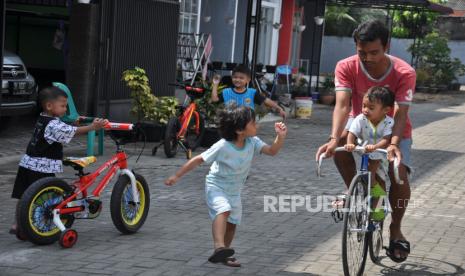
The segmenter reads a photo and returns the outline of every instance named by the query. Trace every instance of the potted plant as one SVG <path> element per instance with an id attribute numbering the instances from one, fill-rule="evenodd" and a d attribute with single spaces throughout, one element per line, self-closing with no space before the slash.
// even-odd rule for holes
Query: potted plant
<path id="1" fill-rule="evenodd" d="M 298 73 L 293 79 L 293 85 L 292 98 L 301 97 L 308 97 L 308 80 L 301 74 L 303 73 Z"/>
<path id="2" fill-rule="evenodd" d="M 320 95 L 319 95 L 321 104 L 330 105 L 334 104 L 335 100 L 335 91 L 334 76 L 333 74 L 329 74 L 325 77 L 323 82 L 320 82 L 321 87 L 320 91 Z"/>
<path id="3" fill-rule="evenodd" d="M 133 105 L 131 109 L 131 114 L 137 117 L 137 124 L 139 124 L 142 130 L 140 134 L 146 137 L 140 137 L 147 141 L 152 142 L 160 141 L 164 135 L 164 131 L 169 118 L 176 115 L 176 108 L 178 104 L 176 97 L 161 97 L 159 98 L 154 95 L 149 85 L 148 78 L 144 69 L 137 67 L 133 69 L 129 69 L 123 72 L 122 79 L 131 91 L 131 97 L 133 100 Z"/>

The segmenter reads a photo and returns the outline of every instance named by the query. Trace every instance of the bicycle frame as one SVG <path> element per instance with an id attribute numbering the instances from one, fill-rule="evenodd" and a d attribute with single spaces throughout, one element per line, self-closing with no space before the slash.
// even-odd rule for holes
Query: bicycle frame
<path id="1" fill-rule="evenodd" d="M 186 133 L 189 125 L 190 119 L 191 121 L 192 116 L 195 116 L 195 123 L 196 121 L 195 129 L 198 134 L 199 130 L 199 126 L 200 122 L 199 113 L 195 112 L 197 108 L 197 106 L 195 102 L 191 102 L 179 117 L 179 121 L 181 122 L 181 127 L 177 135 L 178 139 L 185 136 Z"/>
<path id="2" fill-rule="evenodd" d="M 353 179 L 357 179 L 359 177 L 367 176 L 367 193 L 368 197 L 364 204 L 368 205 L 368 217 L 371 212 L 371 177 L 371 173 L 368 169 L 369 159 L 369 153 L 365 153 L 365 147 L 357 146 L 354 151 L 355 152 L 361 153 L 361 163 L 360 168 L 357 172 Z M 356 232 L 369 232 L 374 230 L 380 227 L 380 222 L 375 222 L 374 224 L 370 224 L 370 220 L 367 220 L 366 225 L 361 229 L 351 229 L 351 231 Z M 394 160 L 394 174 L 396 182 L 402 184 L 402 182 L 399 176 L 398 167 L 400 163 L 396 157 Z M 327 156 L 323 153 L 317 162 L 317 174 L 320 178 L 321 174 L 321 168 L 322 160 Z M 336 152 L 347 151 L 344 147 L 339 147 L 335 149 Z M 375 151 L 387 155 L 387 150 L 383 149 L 378 149 Z M 389 207 L 389 202 L 387 199 L 386 203 Z M 390 210 L 390 207 L 387 209 Z"/>
<path id="3" fill-rule="evenodd" d="M 53 209 L 53 221 L 58 228 L 62 231 L 65 231 L 66 229 L 61 220 L 59 215 L 74 213 L 84 211 L 84 206 L 72 206 L 70 203 L 78 198 L 78 196 L 82 194 L 82 198 L 80 200 L 92 197 L 99 198 L 102 192 L 108 184 L 115 176 L 126 175 L 130 178 L 131 183 L 133 198 L 136 204 L 139 204 L 139 195 L 137 191 L 135 174 L 132 171 L 128 169 L 127 162 L 127 156 L 117 143 L 118 148 L 116 154 L 103 164 L 93 173 L 84 175 L 79 175 L 79 179 L 72 183 L 76 188 L 73 194 L 60 203 L 60 204 Z M 129 128 L 126 124 L 118 124 L 112 123 L 105 127 L 105 129 L 132 129 L 132 124 Z M 99 182 L 90 195 L 88 195 L 88 190 L 94 183 L 97 178 L 105 172 L 107 171 L 101 181 Z"/>

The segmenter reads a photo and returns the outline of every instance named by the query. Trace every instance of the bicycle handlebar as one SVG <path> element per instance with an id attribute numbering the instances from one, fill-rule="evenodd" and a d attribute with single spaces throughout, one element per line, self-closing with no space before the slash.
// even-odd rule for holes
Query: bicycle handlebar
<path id="1" fill-rule="evenodd" d="M 129 123 L 116 123 L 110 122 L 103 127 L 106 130 L 117 130 L 128 131 L 133 129 L 134 127 L 134 125 Z"/>
<path id="2" fill-rule="evenodd" d="M 169 83 L 168 85 L 172 86 L 176 86 L 180 87 L 184 89 L 188 92 L 192 92 L 190 91 L 197 93 L 203 93 L 205 89 L 200 87 L 195 87 L 190 85 L 186 85 L 178 83 Z"/>
<path id="3" fill-rule="evenodd" d="M 396 182 L 400 184 L 403 184 L 403 182 L 400 178 L 398 168 L 400 164 L 399 158 L 395 157 L 394 160 L 394 174 Z M 321 154 L 318 161 L 317 162 L 317 176 L 321 178 L 321 168 L 322 160 L 326 158 L 326 154 L 324 153 L 322 154 Z M 365 147 L 360 146 L 356 146 L 354 150 L 354 152 L 358 152 L 363 154 L 366 152 Z M 377 149 L 373 152 L 379 152 L 385 154 L 387 158 L 387 150 L 383 149 Z M 348 151 L 343 147 L 337 147 L 334 152 Z"/>

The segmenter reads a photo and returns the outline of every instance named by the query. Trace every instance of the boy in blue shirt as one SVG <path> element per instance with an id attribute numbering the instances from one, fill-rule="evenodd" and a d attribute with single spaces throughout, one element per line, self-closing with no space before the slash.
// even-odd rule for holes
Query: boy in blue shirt
<path id="1" fill-rule="evenodd" d="M 215 77 L 213 80 L 213 85 L 211 99 L 212 102 L 223 102 L 227 105 L 233 103 L 239 106 L 247 106 L 254 110 L 255 104 L 260 105 L 263 103 L 268 107 L 273 109 L 277 111 L 284 118 L 286 117 L 286 113 L 282 108 L 277 105 L 277 103 L 263 96 L 253 88 L 247 88 L 248 84 L 251 80 L 251 71 L 247 66 L 243 65 L 239 65 L 233 69 L 232 76 L 232 82 L 234 86 L 233 88 L 225 88 L 220 96 L 218 94 L 218 90 L 219 78 Z"/>

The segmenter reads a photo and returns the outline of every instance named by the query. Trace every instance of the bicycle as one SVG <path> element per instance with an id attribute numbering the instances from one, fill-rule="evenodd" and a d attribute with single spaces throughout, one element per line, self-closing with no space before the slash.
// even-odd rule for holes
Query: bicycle
<path id="1" fill-rule="evenodd" d="M 198 87 L 194 87 L 190 85 L 175 84 L 175 85 L 183 88 L 186 92 L 186 99 L 183 105 L 178 110 L 179 115 L 168 120 L 163 143 L 165 155 L 169 158 L 173 157 L 177 154 L 178 144 L 186 153 L 186 158 L 189 159 L 192 157 L 192 151 L 196 149 L 200 145 L 205 129 L 205 121 L 203 116 L 197 111 L 198 109 L 194 99 L 203 97 L 205 92 L 203 88 Z M 157 146 L 153 148 L 152 155 L 155 155 L 158 147 Z"/>
<path id="2" fill-rule="evenodd" d="M 94 155 L 82 158 L 67 158 L 63 160 L 63 165 L 72 167 L 77 173 L 78 179 L 69 184 L 62 179 L 55 177 L 47 177 L 34 182 L 24 193 L 18 204 L 17 216 L 18 228 L 22 235 L 35 244 L 40 245 L 52 244 L 58 240 L 62 247 L 67 248 L 74 246 L 78 238 L 77 231 L 71 228 L 75 219 L 93 219 L 99 216 L 102 209 L 102 204 L 100 197 L 102 192 L 114 177 L 118 178 L 111 193 L 110 206 L 111 218 L 116 228 L 123 234 L 131 234 L 137 232 L 144 223 L 148 213 L 150 202 L 150 195 L 148 186 L 144 177 L 128 169 L 127 156 L 120 143 L 110 132 L 110 136 L 117 146 L 116 154 L 98 168 L 92 173 L 85 173 L 83 169 L 97 161 Z M 103 129 L 109 130 L 133 130 L 133 124 L 108 123 Z M 91 193 L 87 191 L 105 171 L 107 171 Z"/>
<path id="3" fill-rule="evenodd" d="M 355 275 L 363 275 L 368 251 L 371 259 L 374 263 L 379 263 L 380 259 L 380 250 L 388 248 L 383 246 L 383 228 L 384 220 L 391 211 L 389 204 L 388 196 L 380 197 L 377 205 L 382 204 L 384 211 L 384 219 L 380 220 L 375 220 L 371 218 L 372 207 L 375 202 L 371 194 L 371 173 L 368 169 L 369 156 L 364 147 L 357 146 L 354 151 L 361 154 L 361 164 L 359 169 L 351 182 L 345 202 L 343 210 L 342 259 L 344 275 L 348 276 Z M 402 183 L 399 176 L 398 169 L 399 163 L 397 159 L 394 160 L 394 171 L 395 179 L 398 183 Z M 321 167 L 322 161 L 326 156 L 322 154 L 317 162 L 317 174 L 321 177 Z M 381 153 L 386 157 L 388 152 L 382 148 L 375 151 Z M 339 147 L 334 151 L 346 151 L 345 147 Z"/>

